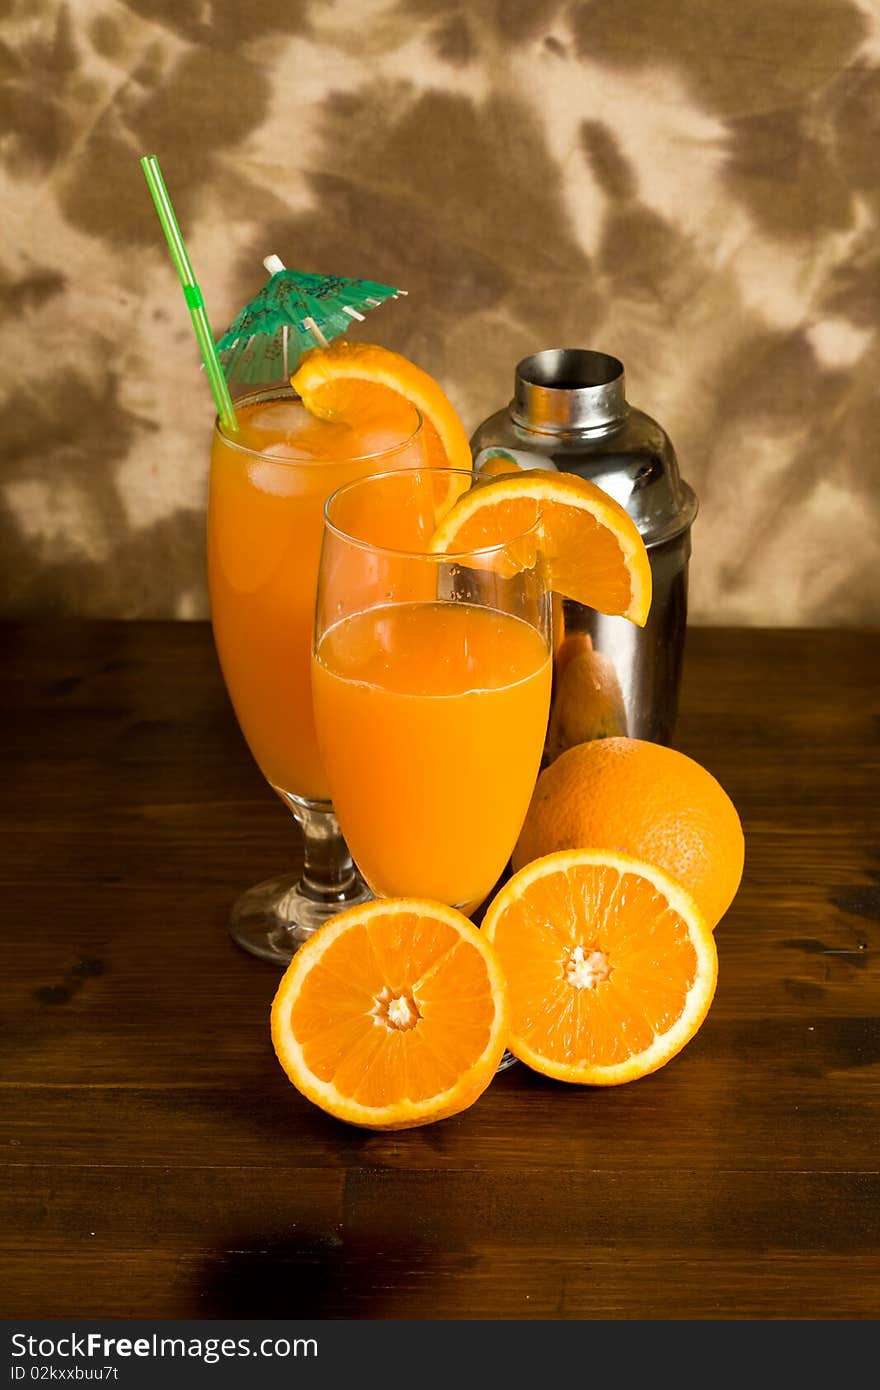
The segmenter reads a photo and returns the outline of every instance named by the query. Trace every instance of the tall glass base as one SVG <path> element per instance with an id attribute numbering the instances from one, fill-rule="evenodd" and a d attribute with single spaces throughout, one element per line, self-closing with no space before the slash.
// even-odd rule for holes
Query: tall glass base
<path id="1" fill-rule="evenodd" d="M 373 896 L 353 864 L 330 803 L 310 801 L 296 797 L 276 787 L 276 791 L 299 823 L 303 837 L 304 866 L 301 874 L 288 874 L 265 881 L 248 890 L 233 903 L 228 923 L 230 934 L 239 946 L 262 959 L 286 966 L 298 948 L 329 918 L 348 907 L 368 902 Z"/>

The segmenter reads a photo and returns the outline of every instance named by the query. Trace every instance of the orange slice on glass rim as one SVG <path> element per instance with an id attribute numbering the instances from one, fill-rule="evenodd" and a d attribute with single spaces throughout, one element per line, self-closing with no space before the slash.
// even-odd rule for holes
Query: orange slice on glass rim
<path id="1" fill-rule="evenodd" d="M 596 485 L 576 476 L 548 470 L 529 470 L 497 476 L 463 494 L 442 519 L 430 543 L 433 552 L 454 554 L 491 547 L 528 530 L 533 523 L 535 504 L 539 507 L 545 554 L 550 570 L 550 585 L 555 592 L 609 615 L 623 616 L 644 627 L 651 604 L 652 578 L 646 547 L 634 522 L 623 508 Z"/>
<path id="2" fill-rule="evenodd" d="M 378 345 L 337 339 L 326 348 L 313 348 L 303 355 L 290 382 L 310 412 L 323 419 L 355 422 L 365 416 L 369 417 L 388 403 L 392 392 L 418 408 L 422 417 L 427 465 L 471 470 L 472 463 L 468 437 L 453 405 L 437 382 L 425 371 L 402 355 Z"/>
<path id="3" fill-rule="evenodd" d="M 271 1035 L 277 1056 L 292 1085 L 322 1109 L 351 1124 L 379 1130 L 410 1128 L 453 1115 L 472 1105 L 491 1082 L 507 1042 L 507 988 L 493 947 L 463 914 L 441 904 L 418 899 L 387 899 L 348 909 L 324 924 L 295 954 L 280 983 L 271 1008 Z"/>
<path id="4" fill-rule="evenodd" d="M 634 1080 L 655 1071 L 677 1054 L 701 1027 L 713 998 L 718 974 L 714 936 L 699 908 L 684 888 L 657 866 L 633 857 L 600 850 L 560 851 L 532 862 L 513 876 L 495 897 L 484 916 L 482 931 L 495 946 L 508 983 L 510 1014 L 509 1050 L 532 1069 L 563 1081 L 607 1086 Z"/>

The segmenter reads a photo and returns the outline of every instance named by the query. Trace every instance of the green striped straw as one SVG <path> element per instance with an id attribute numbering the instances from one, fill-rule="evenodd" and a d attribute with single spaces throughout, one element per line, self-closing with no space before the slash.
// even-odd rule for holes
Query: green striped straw
<path id="1" fill-rule="evenodd" d="M 227 382 L 220 362 L 207 315 L 201 290 L 196 279 L 157 159 L 154 155 L 142 157 L 140 161 L 183 291 L 185 299 L 190 311 L 197 339 L 222 426 L 227 433 L 238 433 L 238 424 Z"/>

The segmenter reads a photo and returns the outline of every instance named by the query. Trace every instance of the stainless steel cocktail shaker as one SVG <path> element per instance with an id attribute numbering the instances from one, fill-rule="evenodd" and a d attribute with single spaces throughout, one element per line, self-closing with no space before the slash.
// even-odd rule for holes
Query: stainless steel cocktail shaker
<path id="1" fill-rule="evenodd" d="M 616 358 L 594 350 L 550 349 L 525 358 L 516 367 L 514 396 L 508 407 L 492 415 L 476 429 L 470 442 L 476 468 L 483 468 L 490 459 L 507 456 L 522 467 L 556 468 L 591 480 L 624 506 L 638 527 L 648 551 L 653 577 L 653 601 L 645 629 L 564 600 L 564 639 L 557 655 L 548 745 L 551 758 L 572 742 L 619 733 L 663 743 L 670 742 L 676 719 L 686 623 L 688 562 L 691 550 L 690 529 L 699 506 L 693 490 L 681 479 L 673 444 L 658 422 L 626 401 L 623 364 Z"/>

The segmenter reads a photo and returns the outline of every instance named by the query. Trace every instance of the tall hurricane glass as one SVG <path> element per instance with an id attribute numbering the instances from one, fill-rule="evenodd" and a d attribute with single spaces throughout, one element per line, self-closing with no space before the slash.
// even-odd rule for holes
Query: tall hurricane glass
<path id="1" fill-rule="evenodd" d="M 425 459 L 421 417 L 414 407 L 400 400 L 358 426 L 316 420 L 288 387 L 254 393 L 235 402 L 240 432 L 231 437 L 215 422 L 211 460 L 207 547 L 212 626 L 221 669 L 241 729 L 260 770 L 301 826 L 305 868 L 255 885 L 234 902 L 228 925 L 240 946 L 263 958 L 284 963 L 328 916 L 371 895 L 352 862 L 334 814 L 325 764 L 316 740 L 310 688 L 310 662 L 323 511 L 326 500 L 339 486 L 368 473 L 423 464 Z"/>
<path id="2" fill-rule="evenodd" d="M 357 865 L 376 896 L 413 896 L 437 900 L 471 913 L 481 904 L 504 871 L 522 824 L 536 780 L 545 737 L 551 688 L 550 609 L 537 508 L 527 516 L 520 509 L 501 545 L 450 555 L 431 553 L 431 536 L 446 510 L 466 488 L 490 485 L 478 474 L 440 469 L 400 471 L 349 483 L 327 502 L 319 581 L 312 677 L 316 728 L 337 815 Z"/>

